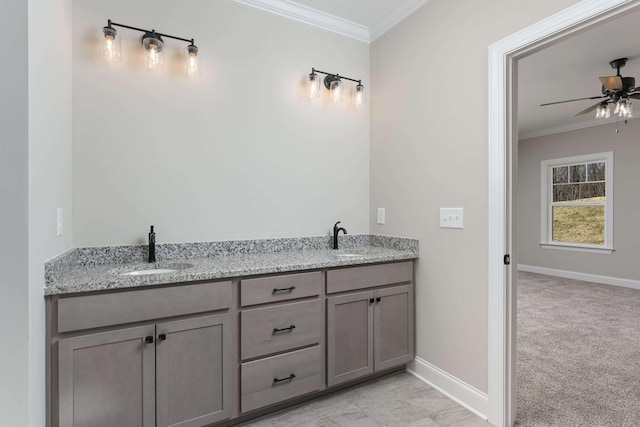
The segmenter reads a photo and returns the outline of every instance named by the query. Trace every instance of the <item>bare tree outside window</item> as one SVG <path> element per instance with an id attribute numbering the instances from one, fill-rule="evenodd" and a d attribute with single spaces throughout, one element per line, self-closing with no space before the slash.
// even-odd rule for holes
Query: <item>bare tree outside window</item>
<path id="1" fill-rule="evenodd" d="M 543 162 L 543 173 L 549 174 L 542 181 L 549 183 L 546 189 L 548 203 L 547 207 L 548 219 L 542 223 L 547 225 L 548 243 L 571 244 L 599 246 L 605 246 L 607 239 L 607 206 L 612 206 L 607 199 L 607 189 L 608 163 L 607 158 L 608 153 L 601 153 L 602 159 L 598 159 L 599 155 L 589 156 L 581 156 L 579 161 L 575 158 L 551 160 Z M 568 160 L 565 164 L 562 160 Z"/>

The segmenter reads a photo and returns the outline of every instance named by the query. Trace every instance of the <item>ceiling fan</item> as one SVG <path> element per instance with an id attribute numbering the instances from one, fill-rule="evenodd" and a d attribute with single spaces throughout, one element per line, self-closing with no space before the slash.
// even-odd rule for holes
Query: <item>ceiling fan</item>
<path id="1" fill-rule="evenodd" d="M 545 106 L 584 100 L 588 100 L 603 99 L 603 100 L 576 114 L 576 116 L 584 115 L 596 110 L 596 118 L 601 119 L 608 118 L 610 115 L 609 103 L 615 105 L 615 109 L 614 113 L 625 119 L 632 116 L 632 105 L 629 98 L 640 99 L 640 88 L 635 88 L 635 78 L 631 77 L 622 77 L 619 70 L 626 65 L 628 58 L 619 58 L 608 63 L 612 68 L 617 70 L 617 74 L 614 76 L 599 77 L 602 84 L 602 95 L 541 104 L 541 106 Z"/>

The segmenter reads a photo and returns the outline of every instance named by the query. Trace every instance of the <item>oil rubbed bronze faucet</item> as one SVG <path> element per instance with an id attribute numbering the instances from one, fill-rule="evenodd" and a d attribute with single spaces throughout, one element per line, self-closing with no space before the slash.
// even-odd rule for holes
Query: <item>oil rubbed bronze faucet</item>
<path id="1" fill-rule="evenodd" d="M 346 229 L 342 228 L 343 227 L 338 228 L 338 224 L 340 224 L 340 220 L 334 224 L 333 231 L 333 249 L 336 250 L 338 249 L 338 234 L 341 230 L 346 236 L 347 232 Z"/>
<path id="2" fill-rule="evenodd" d="M 152 263 L 156 262 L 155 249 L 155 240 L 156 238 L 153 225 L 150 226 L 150 231 L 148 237 L 149 237 L 148 254 L 148 263 Z"/>

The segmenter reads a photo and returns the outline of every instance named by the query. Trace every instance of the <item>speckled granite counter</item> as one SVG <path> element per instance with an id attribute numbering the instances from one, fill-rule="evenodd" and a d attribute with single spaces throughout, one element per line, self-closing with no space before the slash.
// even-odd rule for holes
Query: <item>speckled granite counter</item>
<path id="1" fill-rule="evenodd" d="M 416 239 L 372 235 L 340 236 L 340 250 L 330 249 L 330 236 L 316 237 L 174 244 L 160 244 L 156 246 L 158 262 L 151 264 L 144 262 L 147 246 L 127 246 L 74 249 L 50 261 L 45 264 L 45 295 L 54 295 L 207 280 L 212 280 L 287 272 L 406 260 L 418 258 L 418 243 Z M 120 273 L 151 269 L 176 269 L 172 272 L 138 276 L 124 276 Z"/>

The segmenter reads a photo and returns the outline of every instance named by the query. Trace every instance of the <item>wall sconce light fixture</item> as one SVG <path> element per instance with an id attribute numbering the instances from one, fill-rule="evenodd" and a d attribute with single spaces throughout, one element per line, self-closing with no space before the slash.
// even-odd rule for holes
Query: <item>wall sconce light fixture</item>
<path id="1" fill-rule="evenodd" d="M 308 92 L 310 98 L 319 97 L 320 95 L 320 78 L 317 73 L 326 75 L 323 80 L 325 88 L 329 90 L 331 98 L 334 103 L 338 103 L 343 101 L 343 92 L 344 90 L 342 80 L 348 80 L 357 83 L 353 91 L 353 100 L 356 107 L 361 107 L 365 101 L 365 91 L 361 81 L 336 74 L 325 72 L 312 68 L 312 72 L 308 75 Z"/>
<path id="2" fill-rule="evenodd" d="M 114 26 L 141 32 L 143 33 L 141 40 L 144 52 L 145 65 L 151 69 L 158 68 L 162 68 L 164 64 L 164 44 L 163 37 L 183 41 L 189 43 L 184 52 L 185 56 L 185 68 L 189 77 L 194 76 L 198 71 L 198 49 L 194 43 L 194 39 L 188 39 L 157 32 L 154 30 L 147 30 L 113 22 L 109 19 L 106 27 L 103 27 L 103 37 L 100 43 L 101 58 L 111 62 L 122 62 L 121 43 L 120 38 Z"/>

